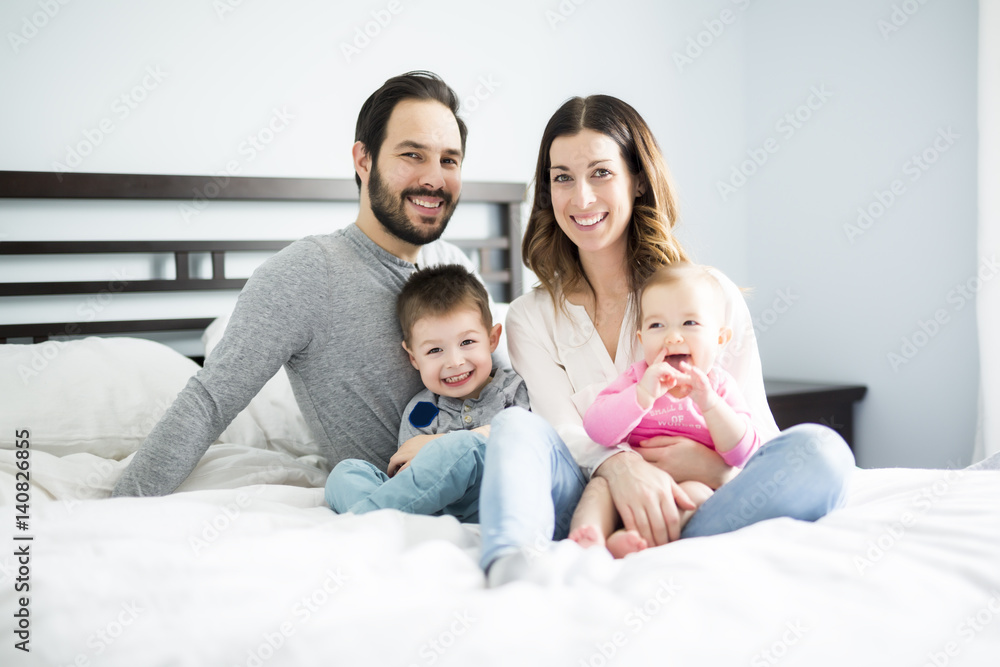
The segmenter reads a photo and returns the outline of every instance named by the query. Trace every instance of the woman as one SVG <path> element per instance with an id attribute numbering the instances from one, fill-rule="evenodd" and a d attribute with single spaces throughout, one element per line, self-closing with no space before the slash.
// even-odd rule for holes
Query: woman
<path id="1" fill-rule="evenodd" d="M 605 448 L 586 437 L 581 416 L 598 393 L 642 355 L 633 324 L 637 289 L 657 267 L 687 258 L 671 231 L 678 215 L 668 171 L 650 128 L 631 106 L 611 96 L 570 99 L 552 116 L 544 132 L 537 161 L 533 207 L 523 242 L 524 263 L 538 276 L 541 286 L 512 302 L 507 319 L 507 340 L 512 364 L 527 384 L 533 412 L 513 407 L 493 419 L 480 502 L 483 549 L 481 564 L 493 585 L 524 576 L 534 551 L 566 536 L 573 511 L 590 475 L 605 479 L 627 530 L 635 530 L 652 546 L 683 537 L 717 534 L 779 515 L 813 521 L 841 504 L 854 457 L 836 432 L 814 424 L 791 428 L 757 451 L 738 476 L 714 451 L 682 438 L 654 438 L 637 451 Z M 766 441 L 777 432 L 764 393 L 759 357 L 748 310 L 735 284 L 718 274 L 727 294 L 727 315 L 735 336 L 720 360 L 746 395 L 758 430 Z M 700 507 L 681 533 L 678 529 L 678 508 L 694 509 L 676 480 L 698 480 L 719 490 Z"/>

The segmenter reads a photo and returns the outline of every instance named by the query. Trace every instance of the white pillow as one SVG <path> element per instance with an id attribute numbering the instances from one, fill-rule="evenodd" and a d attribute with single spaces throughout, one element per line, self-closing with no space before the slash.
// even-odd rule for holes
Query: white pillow
<path id="1" fill-rule="evenodd" d="M 59 456 L 86 452 L 108 459 L 121 459 L 136 451 L 190 377 L 198 370 L 198 364 L 165 345 L 143 339 L 92 337 L 68 342 L 49 341 L 31 345 L 0 344 L 0 432 L 10 435 L 23 429 L 30 431 L 31 449 Z M 6 449 L 11 447 L 11 436 L 0 439 Z"/>

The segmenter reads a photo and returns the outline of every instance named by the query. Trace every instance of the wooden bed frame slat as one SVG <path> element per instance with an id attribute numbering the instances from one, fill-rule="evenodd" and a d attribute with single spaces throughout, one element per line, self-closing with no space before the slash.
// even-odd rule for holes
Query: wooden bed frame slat
<path id="1" fill-rule="evenodd" d="M 0 255 L 45 255 L 123 253 L 145 254 L 154 253 L 174 253 L 175 279 L 161 279 L 114 281 L 114 292 L 121 293 L 193 291 L 242 289 L 247 279 L 226 279 L 225 274 L 225 252 L 278 251 L 290 244 L 292 240 L 254 241 L 217 241 L 44 241 L 38 242 L 20 241 L 0 243 Z M 71 295 L 102 293 L 109 290 L 109 281 L 47 281 L 0 283 L 0 297 L 13 296 Z M 211 253 L 213 278 L 190 278 L 190 253 Z"/>
<path id="2" fill-rule="evenodd" d="M 256 251 L 277 251 L 290 244 L 291 240 L 258 241 L 236 240 L 201 241 L 157 241 L 135 240 L 133 241 L 8 241 L 0 242 L 0 255 L 72 254 L 129 253 L 166 253 L 181 252 L 206 253 L 216 251 L 255 252 Z"/>
<path id="3" fill-rule="evenodd" d="M 247 201 L 317 201 L 358 203 L 358 187 L 352 179 L 290 178 L 34 172 L 0 170 L 0 199 L 212 200 Z M 225 278 L 226 252 L 278 251 L 293 241 L 286 240 L 158 241 L 1 241 L 0 255 L 12 256 L 119 253 L 173 253 L 177 279 L 112 281 L 115 292 L 168 292 L 242 289 L 247 280 Z M 520 208 L 527 190 L 523 183 L 465 182 L 461 197 L 462 202 L 489 204 L 498 207 L 503 235 L 485 239 L 447 239 L 460 249 L 477 254 L 483 280 L 504 285 L 503 300 L 511 301 L 522 293 L 520 244 L 521 240 Z M 39 343 L 51 336 L 202 330 L 213 320 L 209 318 L 0 325 L 0 344 L 11 338 L 30 338 Z M 0 297 L 96 294 L 109 290 L 109 281 L 0 282 Z M 189 260 L 192 253 L 211 254 L 212 278 L 191 278 Z"/>
<path id="4" fill-rule="evenodd" d="M 0 171 L 0 198 L 145 199 L 192 199 L 196 197 L 212 200 L 248 200 L 357 202 L 358 188 L 352 179 L 164 175 L 144 174 L 67 173 L 16 171 Z M 463 185 L 461 201 L 478 203 L 519 203 L 524 200 L 526 188 L 520 183 L 488 182 L 468 182 Z"/>
<path id="5" fill-rule="evenodd" d="M 109 281 L 26 282 L 20 283 L 0 283 L 0 297 L 15 296 L 39 296 L 97 294 L 102 292 L 129 293 L 166 292 L 242 289 L 247 279 L 192 279 L 185 277 L 176 279 L 143 280 L 121 281 L 115 280 Z M 113 288 L 109 288 L 109 284 L 113 284 Z"/>
<path id="6" fill-rule="evenodd" d="M 215 318 L 188 318 L 184 319 L 138 320 L 133 321 L 67 322 L 2 325 L 3 337 L 0 337 L 0 344 L 6 343 L 8 338 L 32 338 L 35 343 L 44 342 L 53 336 L 103 335 L 110 334 L 195 331 L 203 330 L 213 322 Z M 123 330 L 123 324 L 131 325 L 127 330 Z"/>

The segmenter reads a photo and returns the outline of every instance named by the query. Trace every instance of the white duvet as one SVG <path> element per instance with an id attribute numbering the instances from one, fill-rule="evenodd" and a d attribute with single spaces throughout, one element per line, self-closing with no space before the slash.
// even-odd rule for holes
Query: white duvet
<path id="1" fill-rule="evenodd" d="M 265 391 L 211 449 L 177 494 L 159 499 L 109 499 L 110 490 L 146 431 L 192 371 L 189 362 L 142 343 L 92 344 L 30 351 L 37 374 L 24 371 L 30 346 L 0 346 L 0 369 L 18 369 L 23 385 L 0 385 L 0 639 L 0 665 L 158 666 L 399 665 L 554 665 L 602 667 L 608 665 L 1000 666 L 1000 471 L 858 470 L 847 506 L 814 524 L 776 519 L 722 536 L 685 540 L 615 561 L 565 541 L 539 562 L 550 579 L 489 590 L 477 566 L 478 530 L 447 517 L 433 518 L 383 511 L 361 516 L 337 516 L 323 505 L 321 488 L 327 471 L 302 432 L 294 432 L 298 417 L 268 418 L 269 411 L 289 398 L 275 385 Z M 17 528 L 17 449 L 9 436 L 22 427 L 31 429 L 29 517 L 25 531 Z"/>
<path id="2" fill-rule="evenodd" d="M 477 566 L 478 533 L 450 518 L 418 517 L 387 510 L 363 516 L 338 516 L 323 506 L 321 489 L 295 485 L 322 481 L 289 456 L 278 469 L 274 453 L 230 445 L 214 447 L 188 485 L 202 488 L 155 499 L 76 499 L 86 494 L 72 480 L 84 472 L 123 466 L 81 454 L 65 459 L 35 454 L 31 464 L 36 481 L 30 531 L 30 654 L 15 649 L 17 560 L 11 550 L 1 560 L 0 605 L 5 619 L 0 661 L 5 665 L 525 665 L 1000 665 L 1000 472 L 891 470 L 857 471 L 849 506 L 814 524 L 775 519 L 723 536 L 687 540 L 615 561 L 563 542 L 553 557 L 563 575 L 552 584 L 515 584 L 489 591 Z M 13 490 L 14 452 L 0 453 L 3 544 L 15 545 Z M 239 486 L 233 468 L 249 476 L 271 475 L 273 483 Z M 108 495 L 106 483 L 93 495 Z"/>

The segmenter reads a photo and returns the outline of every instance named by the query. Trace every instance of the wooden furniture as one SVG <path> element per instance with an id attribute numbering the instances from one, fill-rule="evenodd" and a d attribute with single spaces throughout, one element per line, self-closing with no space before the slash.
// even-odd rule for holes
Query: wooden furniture
<path id="1" fill-rule="evenodd" d="M 867 391 L 867 387 L 860 385 L 848 385 L 772 379 L 764 379 L 765 391 L 769 405 L 778 427 L 782 429 L 801 423 L 816 423 L 828 426 L 838 431 L 852 449 L 854 424 L 853 413 L 854 404 L 862 399 Z"/>
<path id="2" fill-rule="evenodd" d="M 213 200 L 358 202 L 358 191 L 354 179 L 280 178 L 0 171 L 0 197 L 21 199 L 190 200 L 195 192 Z M 0 308 L 5 297 L 96 294 L 103 292 L 173 292 L 211 290 L 240 290 L 247 280 L 226 278 L 226 252 L 278 251 L 292 240 L 267 241 L 247 240 L 199 241 L 0 241 L 0 262 L 4 255 L 56 256 L 70 254 L 133 253 L 173 253 L 177 276 L 171 279 L 119 281 L 11 282 L 0 283 Z M 522 293 L 520 246 L 520 205 L 527 189 L 521 183 L 465 182 L 462 191 L 462 202 L 486 203 L 497 208 L 501 231 L 489 238 L 453 239 L 449 241 L 478 259 L 480 274 L 488 285 L 497 285 L 500 291 L 493 298 L 509 302 Z M 12 338 L 29 338 L 37 344 L 53 336 L 101 335 L 115 333 L 133 334 L 204 329 L 214 318 L 171 319 L 96 322 L 61 322 L 0 324 L 0 345 Z M 211 254 L 212 278 L 197 278 L 190 275 L 189 262 L 191 253 Z"/>

